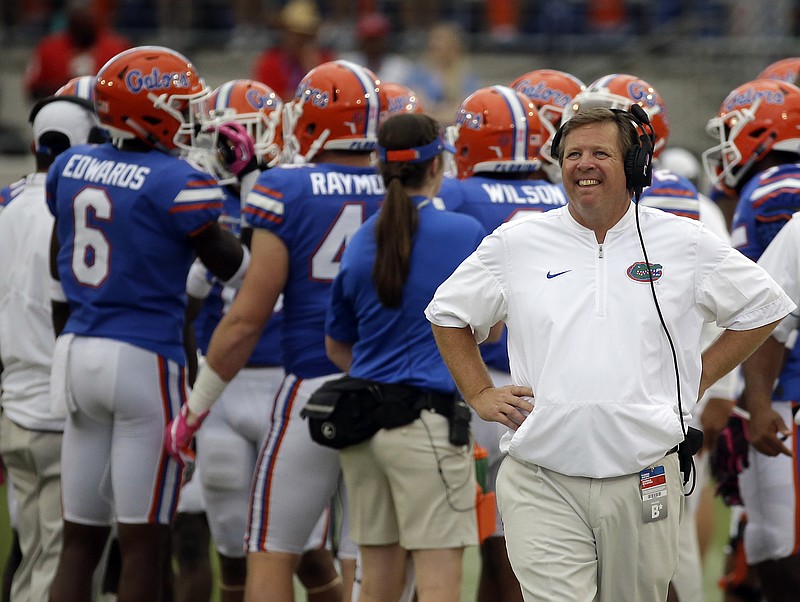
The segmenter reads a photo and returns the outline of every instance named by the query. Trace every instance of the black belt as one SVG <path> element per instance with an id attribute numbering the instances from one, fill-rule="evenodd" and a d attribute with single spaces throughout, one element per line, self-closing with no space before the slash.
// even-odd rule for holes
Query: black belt
<path id="1" fill-rule="evenodd" d="M 672 454 L 677 452 L 679 447 L 680 446 L 676 445 L 668 451 L 666 452 L 665 456 Z"/>
<path id="2" fill-rule="evenodd" d="M 415 408 L 431 410 L 435 412 L 449 417 L 452 413 L 454 403 L 456 398 L 454 394 L 449 394 L 423 390 L 420 397 L 415 403 Z"/>

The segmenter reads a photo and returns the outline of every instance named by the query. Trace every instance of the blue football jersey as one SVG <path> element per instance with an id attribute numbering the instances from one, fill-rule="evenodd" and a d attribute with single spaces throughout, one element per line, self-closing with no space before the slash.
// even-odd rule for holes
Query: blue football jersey
<path id="1" fill-rule="evenodd" d="M 186 298 L 186 278 L 195 254 L 189 238 L 217 221 L 223 207 L 223 192 L 215 180 L 186 161 L 155 150 L 147 152 L 126 152 L 104 143 L 98 146 L 80 146 L 69 149 L 59 156 L 49 170 L 46 183 L 47 203 L 57 222 L 57 232 L 60 248 L 57 257 L 58 272 L 71 310 L 64 332 L 85 336 L 102 337 L 123 341 L 165 356 L 181 364 L 185 363 L 182 336 Z"/>
<path id="2" fill-rule="evenodd" d="M 544 180 L 520 180 L 498 179 L 482 176 L 473 176 L 462 180 L 448 179 L 443 181 L 439 194 L 447 209 L 474 216 L 489 233 L 503 223 L 522 217 L 531 212 L 542 212 L 561 207 L 568 202 L 563 188 Z M 509 372 L 509 361 L 507 351 L 507 335 L 504 329 L 502 337 L 497 343 L 486 343 L 481 346 L 482 357 L 488 366 L 504 372 Z"/>
<path id="3" fill-rule="evenodd" d="M 796 211 L 800 211 L 800 164 L 784 164 L 766 170 L 750 179 L 742 188 L 731 226 L 732 245 L 756 262 L 777 233 Z"/>
<path id="4" fill-rule="evenodd" d="M 788 221 L 795 212 L 800 211 L 800 164 L 783 164 L 766 170 L 751 178 L 742 188 L 731 226 L 731 241 L 733 246 L 754 261 L 758 260 L 763 252 L 777 233 Z M 785 401 L 800 401 L 800 345 L 795 345 L 791 350 L 779 377 L 777 387 L 773 394 L 773 399 Z"/>
<path id="5" fill-rule="evenodd" d="M 236 294 L 236 290 L 216 282 L 204 302 L 199 313 L 194 321 L 196 343 L 202 353 L 206 354 L 214 330 L 230 306 Z M 281 359 L 279 335 L 282 318 L 282 310 L 279 302 L 265 328 L 248 361 L 248 366 L 281 366 Z M 242 215 L 240 198 L 225 187 L 225 200 L 222 214 L 219 219 L 221 226 L 240 236 Z"/>
<path id="6" fill-rule="evenodd" d="M 696 219 L 700 219 L 700 204 L 697 188 L 685 177 L 666 169 L 654 169 L 652 184 L 644 189 L 638 202 L 643 205 L 660 209 L 676 215 Z"/>
<path id="7" fill-rule="evenodd" d="M 28 178 L 23 178 L 0 190 L 0 212 L 17 197 L 24 188 Z"/>
<path id="8" fill-rule="evenodd" d="M 382 179 L 373 167 L 356 167 L 328 164 L 278 166 L 261 173 L 243 208 L 245 220 L 254 228 L 262 228 L 270 231 L 282 240 L 289 252 L 289 274 L 283 293 L 283 320 L 281 342 L 285 370 L 302 378 L 311 378 L 340 372 L 327 357 L 324 344 L 325 318 L 329 301 L 331 284 L 338 273 L 344 248 L 357 230 L 376 210 L 385 193 Z"/>
<path id="9" fill-rule="evenodd" d="M 449 178 L 444 179 L 438 196 L 443 202 L 447 210 L 468 214 L 478 219 L 489 232 L 501 224 L 531 212 L 541 212 L 560 207 L 568 203 L 564 189 L 545 180 L 515 180 L 497 179 L 478 175 L 461 180 Z"/>

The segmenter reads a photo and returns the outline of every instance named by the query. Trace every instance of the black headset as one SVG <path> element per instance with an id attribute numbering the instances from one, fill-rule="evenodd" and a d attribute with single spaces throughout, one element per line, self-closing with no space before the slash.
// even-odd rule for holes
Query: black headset
<path id="1" fill-rule="evenodd" d="M 626 186 L 629 190 L 633 190 L 637 200 L 643 189 L 652 184 L 652 163 L 655 141 L 655 133 L 647 114 L 639 104 L 632 104 L 629 112 L 616 109 L 609 109 L 615 113 L 627 115 L 634 122 L 639 133 L 639 143 L 629 150 L 624 160 L 624 169 L 626 180 Z M 559 146 L 563 135 L 564 123 L 554 135 L 551 147 L 551 156 L 555 159 L 559 160 Z"/>

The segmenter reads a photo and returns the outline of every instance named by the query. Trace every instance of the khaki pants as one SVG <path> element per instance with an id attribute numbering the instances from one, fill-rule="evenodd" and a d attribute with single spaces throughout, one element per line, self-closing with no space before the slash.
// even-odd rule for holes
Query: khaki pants
<path id="1" fill-rule="evenodd" d="M 33 431 L 20 427 L 3 415 L 0 421 L 0 451 L 11 478 L 18 509 L 18 530 L 23 558 L 12 582 L 11 598 L 16 601 L 31 602 L 48 600 L 50 585 L 56 569 L 61 548 L 62 522 L 61 510 L 60 461 L 62 436 L 60 432 Z"/>
<path id="2" fill-rule="evenodd" d="M 677 566 L 679 521 L 684 505 L 683 489 L 677 455 L 673 453 L 663 459 L 667 480 L 667 517 L 655 522 L 643 523 L 638 474 L 602 479 L 566 476 L 533 464 L 521 462 L 509 457 L 504 460 L 498 475 L 497 496 L 504 524 L 509 557 L 527 602 L 665 602 L 669 583 Z"/>

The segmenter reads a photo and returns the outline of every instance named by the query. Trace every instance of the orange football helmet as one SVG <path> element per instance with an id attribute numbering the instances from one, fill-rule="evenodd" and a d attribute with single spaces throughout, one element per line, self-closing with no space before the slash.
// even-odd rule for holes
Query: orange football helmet
<path id="1" fill-rule="evenodd" d="M 96 77 L 88 75 L 86 76 L 81 76 L 70 79 L 67 83 L 60 87 L 54 94 L 54 96 L 75 96 L 93 102 L 95 98 L 95 91 Z"/>
<path id="2" fill-rule="evenodd" d="M 710 183 L 719 189 L 735 189 L 752 166 L 773 150 L 800 154 L 800 88 L 784 81 L 769 79 L 759 79 L 744 84 L 731 91 L 723 102 L 716 116 L 708 121 L 705 131 L 719 143 L 703 152 L 702 158 Z"/>
<path id="3" fill-rule="evenodd" d="M 564 110 L 580 92 L 586 88 L 585 84 L 573 75 L 562 71 L 547 69 L 539 69 L 525 73 L 514 80 L 509 86 L 515 90 L 522 93 L 530 99 L 537 108 L 544 127 L 553 134 L 560 127 Z"/>
<path id="4" fill-rule="evenodd" d="M 211 122 L 218 123 L 236 121 L 244 125 L 254 141 L 256 151 L 260 159 L 271 165 L 277 163 L 281 148 L 279 135 L 283 103 L 279 96 L 267 85 L 257 81 L 248 79 L 235 79 L 222 84 L 211 93 L 208 103 Z"/>
<path id="5" fill-rule="evenodd" d="M 756 79 L 774 79 L 784 81 L 798 86 L 800 75 L 800 57 L 790 57 L 775 62 L 769 65 L 758 75 Z"/>
<path id="6" fill-rule="evenodd" d="M 207 116 L 206 100 L 210 91 L 187 58 L 174 50 L 158 46 L 140 46 L 122 52 L 111 59 L 98 71 L 95 102 L 99 119 L 110 131 L 114 139 L 136 138 L 167 152 L 179 148 L 189 151 L 194 146 L 195 133 Z"/>
<path id="7" fill-rule="evenodd" d="M 497 85 L 480 89 L 466 98 L 458 108 L 454 125 L 449 128 L 448 139 L 453 140 L 455 148 L 455 160 L 458 178 L 462 179 L 481 172 L 529 172 L 538 170 L 542 164 L 539 157 L 543 136 L 543 130 L 537 109 L 528 97 L 508 87 Z"/>
<path id="8" fill-rule="evenodd" d="M 308 162 L 322 149 L 334 150 L 369 151 L 375 149 L 380 115 L 386 104 L 386 96 L 376 76 L 370 70 L 349 61 L 337 60 L 321 64 L 312 70 L 301 80 L 294 98 L 285 106 L 283 123 L 285 152 L 289 161 L 299 157 Z"/>
<path id="9" fill-rule="evenodd" d="M 540 157 L 545 161 L 544 166 L 551 181 L 560 181 L 560 167 L 557 161 L 551 156 L 550 149 L 553 136 L 561 125 L 565 108 L 569 105 L 578 94 L 586 88 L 585 84 L 573 75 L 562 71 L 550 69 L 538 69 L 526 73 L 516 78 L 509 86 L 515 90 L 522 93 L 530 99 L 538 110 L 543 129 L 543 139 Z"/>
<path id="10" fill-rule="evenodd" d="M 655 134 L 654 157 L 658 157 L 665 146 L 668 139 L 670 130 L 669 115 L 662 97 L 649 83 L 635 76 L 627 74 L 611 74 L 599 78 L 587 86 L 585 90 L 578 95 L 565 111 L 565 121 L 582 107 L 605 107 L 628 111 L 633 103 L 640 105 L 648 115 Z"/>
<path id="11" fill-rule="evenodd" d="M 381 113 L 380 120 L 382 122 L 390 116 L 399 113 L 424 113 L 424 108 L 418 95 L 412 90 L 406 86 L 395 82 L 381 82 L 381 88 L 386 96 L 386 106 Z"/>

